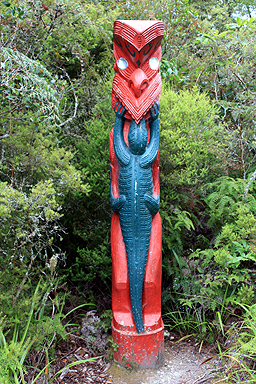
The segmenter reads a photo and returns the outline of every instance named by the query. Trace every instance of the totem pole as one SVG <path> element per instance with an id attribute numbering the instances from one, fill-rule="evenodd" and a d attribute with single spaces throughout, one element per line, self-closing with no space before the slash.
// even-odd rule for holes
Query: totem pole
<path id="1" fill-rule="evenodd" d="M 110 196 L 113 213 L 111 228 L 112 276 L 112 307 L 113 311 L 112 332 L 114 341 L 118 346 L 118 350 L 114 352 L 114 359 L 118 361 L 123 360 L 137 364 L 142 367 L 156 367 L 161 365 L 163 354 L 163 322 L 161 316 L 162 233 L 161 219 L 158 212 L 160 200 L 158 157 L 159 141 L 159 107 L 161 87 L 160 67 L 161 49 L 160 45 L 164 32 L 164 23 L 159 21 L 141 21 L 117 20 L 114 24 L 114 53 L 116 61 L 114 67 L 116 74 L 113 81 L 112 106 L 116 115 L 114 127 L 110 135 L 111 182 Z"/>

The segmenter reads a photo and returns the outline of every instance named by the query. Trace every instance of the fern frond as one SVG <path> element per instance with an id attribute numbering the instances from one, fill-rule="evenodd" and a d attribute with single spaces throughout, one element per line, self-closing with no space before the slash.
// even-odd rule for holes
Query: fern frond
<path id="1" fill-rule="evenodd" d="M 224 209 L 227 208 L 234 208 L 235 204 L 235 202 L 231 197 L 227 196 L 222 196 L 219 202 L 218 207 L 218 215 L 220 216 L 224 213 Z"/>
<path id="2" fill-rule="evenodd" d="M 41 119 L 41 120 L 53 122 L 60 121 L 59 112 L 59 103 L 57 90 L 53 86 L 57 79 L 53 77 L 49 71 L 45 68 L 43 64 L 38 61 L 33 60 L 16 50 L 9 48 L 2 47 L 0 56 L 1 70 L 1 86 L 6 95 L 7 100 L 11 94 L 12 100 L 16 98 L 18 105 L 22 104 L 20 108 L 25 108 L 29 105 L 30 109 L 35 110 L 37 117 Z"/>

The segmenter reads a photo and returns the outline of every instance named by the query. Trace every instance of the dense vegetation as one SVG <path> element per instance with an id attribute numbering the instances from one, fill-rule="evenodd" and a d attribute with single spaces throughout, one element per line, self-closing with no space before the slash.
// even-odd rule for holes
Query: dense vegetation
<path id="1" fill-rule="evenodd" d="M 240 378 L 239 370 L 245 370 L 249 381 L 250 365 L 256 354 L 255 340 L 256 212 L 256 151 L 255 147 L 256 97 L 255 55 L 256 37 L 255 1 L 148 0 L 112 1 L 63 0 L 56 2 L 33 0 L 9 0 L 0 2 L 0 222 L 1 226 L 0 245 L 0 368 L 0 383 L 24 382 L 23 367 L 32 348 L 41 352 L 41 356 L 54 355 L 54 346 L 59 337 L 66 338 L 64 313 L 82 303 L 97 304 L 99 313 L 108 318 L 111 305 L 111 278 L 109 176 L 108 139 L 115 117 L 110 105 L 114 58 L 112 47 L 113 23 L 115 19 L 160 19 L 165 22 L 166 30 L 162 46 L 161 74 L 163 81 L 160 119 L 161 129 L 160 152 L 161 192 L 161 215 L 163 223 L 163 280 L 162 303 L 165 323 L 182 334 L 192 332 L 198 339 L 223 344 L 231 335 L 230 318 L 238 324 L 236 347 L 246 357 L 234 375 L 236 383 Z"/>

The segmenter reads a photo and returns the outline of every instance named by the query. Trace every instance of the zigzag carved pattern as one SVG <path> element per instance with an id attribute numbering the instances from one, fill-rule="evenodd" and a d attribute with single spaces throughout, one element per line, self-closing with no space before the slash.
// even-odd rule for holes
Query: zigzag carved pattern
<path id="1" fill-rule="evenodd" d="M 115 95 L 130 114 L 137 124 L 141 119 L 153 105 L 156 100 L 157 100 L 161 90 L 161 78 L 160 74 L 157 74 L 154 79 L 154 82 L 151 83 L 147 89 L 141 96 L 139 99 L 135 99 L 133 94 L 127 84 L 122 77 L 117 73 L 113 81 L 113 90 L 112 94 Z M 112 96 L 112 107 L 114 110 L 114 99 Z"/>
<path id="2" fill-rule="evenodd" d="M 129 25 L 129 21 L 117 20 L 114 23 L 114 35 L 117 35 L 123 38 L 133 45 L 139 50 L 140 50 L 147 44 L 154 39 L 160 36 L 164 36 L 164 23 L 160 21 L 151 21 L 153 22 L 145 21 L 140 21 L 140 24 L 133 21 L 134 28 Z M 136 24 L 141 27 L 141 26 L 145 25 L 145 31 L 138 31 L 139 27 L 136 31 Z M 152 25 L 149 24 L 152 23 Z"/>

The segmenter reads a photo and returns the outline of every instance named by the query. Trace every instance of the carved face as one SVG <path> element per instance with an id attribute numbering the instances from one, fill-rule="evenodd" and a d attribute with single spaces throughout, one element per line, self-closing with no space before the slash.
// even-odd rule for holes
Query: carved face
<path id="1" fill-rule="evenodd" d="M 159 100 L 161 88 L 160 66 L 161 52 L 161 46 L 160 46 L 164 31 L 164 23 L 159 21 L 141 21 L 117 20 L 114 24 L 114 53 L 116 61 L 114 67 L 116 74 L 113 81 L 112 102 L 112 109 L 118 100 L 126 109 L 127 113 L 124 117 L 133 119 L 138 123 L 146 114 L 155 101 Z"/>

